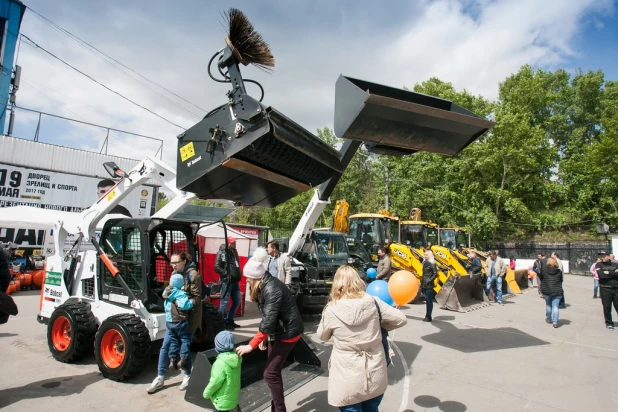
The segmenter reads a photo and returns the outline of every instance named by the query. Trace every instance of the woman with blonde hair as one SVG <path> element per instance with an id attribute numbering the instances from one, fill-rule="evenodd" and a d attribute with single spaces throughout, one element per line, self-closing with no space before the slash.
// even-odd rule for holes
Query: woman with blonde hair
<path id="1" fill-rule="evenodd" d="M 543 296 L 546 302 L 546 323 L 552 323 L 554 328 L 558 328 L 559 312 L 559 305 L 564 293 L 562 287 L 563 279 L 563 275 L 555 258 L 549 257 L 545 266 L 544 264 L 538 278 L 541 280 L 540 286 L 542 290 Z"/>
<path id="2" fill-rule="evenodd" d="M 329 363 L 328 403 L 343 411 L 376 412 L 387 387 L 387 369 L 385 349 L 382 343 L 381 327 L 389 331 L 403 326 L 408 322 L 406 318 L 400 311 L 373 297 L 365 292 L 366 285 L 353 267 L 345 265 L 337 270 L 333 280 L 329 304 L 324 308 L 317 332 L 318 337 L 324 341 L 333 338 L 333 349 Z"/>
<path id="3" fill-rule="evenodd" d="M 433 297 L 434 295 L 434 283 L 437 276 L 437 270 L 434 256 L 431 250 L 427 249 L 424 254 L 424 259 L 422 269 L 421 287 L 426 301 L 426 315 L 422 322 L 432 322 Z"/>
<path id="4" fill-rule="evenodd" d="M 257 303 L 262 317 L 257 333 L 248 345 L 239 346 L 236 350 L 237 354 L 242 356 L 258 348 L 265 351 L 268 347 L 268 355 L 264 372 L 264 379 L 269 387 L 272 396 L 271 411 L 286 412 L 283 383 L 281 370 L 288 355 L 302 336 L 303 330 L 303 323 L 293 294 L 275 274 L 269 273 L 266 268 L 266 256 L 259 248 L 245 266 L 244 274 L 250 287 L 250 296 L 252 301 Z"/>

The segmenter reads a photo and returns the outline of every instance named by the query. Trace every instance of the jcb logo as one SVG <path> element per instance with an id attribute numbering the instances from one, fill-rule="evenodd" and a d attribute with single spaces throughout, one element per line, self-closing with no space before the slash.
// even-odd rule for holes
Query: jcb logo
<path id="1" fill-rule="evenodd" d="M 394 253 L 399 256 L 403 258 L 403 259 L 407 259 L 408 255 L 404 253 L 399 250 L 395 250 Z"/>
<path id="2" fill-rule="evenodd" d="M 447 257 L 444 253 L 437 251 L 439 252 L 436 252 L 437 255 L 444 259 L 447 259 Z"/>

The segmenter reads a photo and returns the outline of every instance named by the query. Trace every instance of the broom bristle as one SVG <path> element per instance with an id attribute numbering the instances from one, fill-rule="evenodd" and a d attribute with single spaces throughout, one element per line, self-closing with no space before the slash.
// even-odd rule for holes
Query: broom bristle
<path id="1" fill-rule="evenodd" d="M 263 70 L 271 70 L 275 65 L 275 60 L 266 41 L 262 37 L 255 29 L 246 16 L 239 9 L 231 8 L 225 16 L 225 18 L 229 26 L 229 40 L 236 52 L 240 55 L 242 64 L 252 64 Z"/>

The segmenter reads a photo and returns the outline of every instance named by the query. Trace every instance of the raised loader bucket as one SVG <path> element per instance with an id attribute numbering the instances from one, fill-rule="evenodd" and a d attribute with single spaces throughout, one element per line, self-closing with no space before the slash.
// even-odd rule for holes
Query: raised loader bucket
<path id="1" fill-rule="evenodd" d="M 507 269 L 507 273 L 505 277 L 505 280 L 507 284 L 509 293 L 520 294 L 530 290 L 528 276 L 528 272 L 526 269 L 518 270 Z"/>
<path id="2" fill-rule="evenodd" d="M 493 122 L 484 119 L 447 100 L 352 78 L 340 76 L 336 84 L 334 133 L 340 138 L 363 141 L 368 149 L 374 153 L 401 156 L 420 151 L 425 151 L 452 156 L 459 152 L 493 126 Z"/>
<path id="3" fill-rule="evenodd" d="M 255 350 L 243 356 L 241 368 L 241 388 L 239 405 L 243 412 L 250 411 L 261 411 L 270 406 L 271 399 L 271 393 L 263 377 L 264 368 L 266 363 L 268 351 Z M 304 337 L 299 340 L 286 360 L 282 372 L 284 391 L 286 395 L 292 392 L 313 379 L 323 373 L 320 361 Z M 212 365 L 216 359 L 217 354 L 215 349 L 197 353 L 192 372 L 190 382 L 185 394 L 185 400 L 200 407 L 215 410 L 214 406 L 210 401 L 203 398 L 203 392 L 209 381 Z M 249 341 L 238 343 L 238 346 L 248 344 Z"/>
<path id="4" fill-rule="evenodd" d="M 489 302 L 484 290 L 483 286 L 479 281 L 480 275 L 455 275 L 448 278 L 436 296 L 436 300 L 441 308 L 461 312 L 467 312 L 479 309 L 483 307 L 489 306 Z"/>
<path id="5" fill-rule="evenodd" d="M 273 108 L 254 108 L 256 115 L 243 120 L 237 111 L 244 108 L 237 107 L 231 111 L 230 106 L 224 106 L 179 136 L 177 162 L 177 187 L 181 190 L 194 193 L 202 199 L 227 199 L 242 205 L 254 205 L 273 207 L 343 172 L 338 152 L 320 139 Z"/>

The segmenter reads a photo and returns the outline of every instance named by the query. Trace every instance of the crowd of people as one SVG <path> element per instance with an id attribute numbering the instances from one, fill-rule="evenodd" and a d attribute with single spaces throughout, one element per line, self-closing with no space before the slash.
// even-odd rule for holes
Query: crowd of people
<path id="1" fill-rule="evenodd" d="M 248 344 L 235 347 L 231 331 L 240 326 L 233 321 L 241 299 L 240 287 L 241 271 L 235 239 L 230 236 L 217 254 L 215 268 L 221 279 L 221 296 L 220 311 L 226 329 L 215 336 L 215 349 L 218 354 L 202 396 L 212 401 L 217 411 L 237 411 L 241 384 L 242 357 L 255 350 L 268 350 L 263 377 L 272 395 L 271 411 L 286 411 L 282 374 L 283 363 L 302 336 L 304 329 L 292 286 L 290 256 L 280 252 L 277 241 L 269 242 L 266 248 L 257 248 L 242 271 L 250 291 L 250 300 L 256 303 L 262 315 L 258 331 Z M 366 293 L 366 284 L 352 266 L 342 266 L 336 271 L 328 303 L 323 311 L 317 334 L 320 340 L 333 340 L 333 349 L 329 363 L 328 403 L 344 411 L 377 411 L 388 384 L 386 368 L 390 358 L 384 333 L 406 325 L 406 317 L 397 309 Z M 164 294 L 167 329 L 159 355 L 158 374 L 147 391 L 153 393 L 165 386 L 165 373 L 168 368 L 182 370 L 184 375 L 180 390 L 187 389 L 192 369 L 190 346 L 194 334 L 201 324 L 202 280 L 188 253 L 180 252 L 172 255 L 170 262 L 173 272 Z M 546 304 L 545 321 L 557 329 L 559 321 L 559 310 L 565 307 L 563 283 L 563 264 L 555 251 L 550 257 L 540 252 L 530 269 L 537 279 L 537 287 Z M 618 263 L 613 256 L 601 250 L 598 260 L 589 268 L 594 280 L 593 298 L 601 298 L 606 327 L 613 331 L 612 304 L 618 313 Z M 507 270 L 507 264 L 496 250 L 489 252 L 485 264 L 485 292 L 489 298 L 495 284 L 495 301 L 502 306 L 502 283 Z M 435 259 L 431 249 L 424 252 L 420 287 L 426 302 L 425 322 L 432 322 L 434 283 L 438 275 Z M 379 248 L 377 278 L 388 280 L 392 270 L 387 248 Z M 468 274 L 482 275 L 482 263 L 474 250 L 468 254 Z M 511 255 L 508 264 L 514 271 L 517 262 Z"/>

